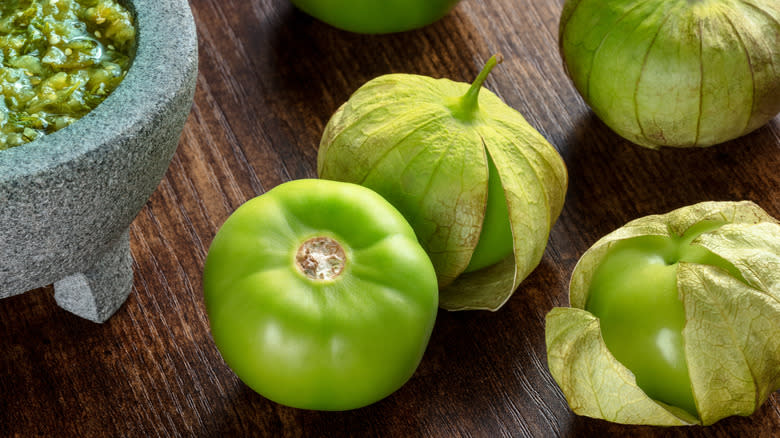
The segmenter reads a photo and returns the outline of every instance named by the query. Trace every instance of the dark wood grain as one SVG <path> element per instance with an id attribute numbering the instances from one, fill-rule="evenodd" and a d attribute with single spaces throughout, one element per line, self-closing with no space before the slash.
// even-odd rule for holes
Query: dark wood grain
<path id="1" fill-rule="evenodd" d="M 563 0 L 463 0 L 449 16 L 422 30 L 387 36 L 362 36 L 335 30 L 295 10 L 286 0 L 190 0 L 199 31 L 200 71 L 195 101 L 176 154 L 162 183 L 130 228 L 136 282 L 128 302 L 105 325 L 95 325 L 57 308 L 50 287 L 0 301 L 0 436 L 104 437 L 251 436 L 371 436 L 578 437 L 583 436 L 768 437 L 780 434 L 780 395 L 776 392 L 753 416 L 728 418 L 710 427 L 663 428 L 622 426 L 573 415 L 548 372 L 544 342 L 544 315 L 554 306 L 567 305 L 567 280 L 578 258 L 598 238 L 634 218 L 706 200 L 752 200 L 780 218 L 780 117 L 742 139 L 704 150 L 649 150 L 635 146 L 615 135 L 592 114 L 566 78 L 557 53 L 557 24 Z M 470 82 L 490 55 L 501 52 L 506 61 L 495 69 L 485 85 L 518 110 L 558 149 L 568 165 L 570 184 L 563 213 L 553 229 L 543 261 L 499 312 L 439 313 L 430 345 L 415 376 L 395 394 L 369 407 L 349 412 L 325 413 L 286 408 L 262 398 L 239 381 L 222 360 L 210 336 L 201 290 L 201 273 L 208 246 L 220 225 L 239 204 L 285 181 L 316 176 L 316 154 L 320 136 L 330 115 L 362 83 L 381 74 L 401 71 Z"/>

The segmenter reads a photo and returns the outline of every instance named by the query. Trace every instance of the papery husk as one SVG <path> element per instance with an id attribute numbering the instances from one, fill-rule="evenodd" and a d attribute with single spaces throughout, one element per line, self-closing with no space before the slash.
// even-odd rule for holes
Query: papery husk
<path id="1" fill-rule="evenodd" d="M 566 168 L 559 154 L 521 115 L 488 90 L 481 89 L 473 119 L 465 122 L 454 117 L 451 105 L 467 93 L 471 84 L 408 74 L 389 74 L 373 79 L 358 89 L 331 118 L 322 137 L 318 158 L 319 177 L 362 184 L 378 192 L 394 205 L 407 218 L 436 268 L 440 289 L 440 306 L 449 310 L 483 309 L 496 310 L 502 306 L 522 281 L 540 262 L 551 228 L 561 211 L 567 185 Z M 513 237 L 513 255 L 498 264 L 462 275 L 478 242 L 484 217 L 488 188 L 488 153 L 493 159 L 505 191 Z"/>
<path id="2" fill-rule="evenodd" d="M 646 147 L 704 147 L 724 142 L 744 135 L 765 124 L 780 112 L 780 3 L 776 0 L 702 0 L 567 0 L 564 5 L 559 27 L 559 46 L 566 70 L 580 94 L 602 121 L 627 140 Z"/>
<path id="3" fill-rule="evenodd" d="M 558 383 L 575 413 L 619 423 L 660 425 L 711 424 L 730 415 L 751 415 L 780 385 L 780 242 L 780 223 L 751 201 L 737 202 L 706 202 L 675 210 L 667 214 L 648 216 L 631 222 L 599 240 L 582 257 L 575 268 L 570 285 L 570 308 L 555 308 L 547 316 L 546 339 L 550 372 Z M 686 323 L 683 330 L 684 348 L 699 418 L 693 418 L 684 411 L 650 399 L 636 384 L 633 374 L 612 356 L 602 338 L 598 318 L 584 310 L 592 276 L 612 246 L 619 241 L 640 236 L 680 236 L 693 225 L 705 220 L 722 221 L 725 225 L 698 236 L 691 244 L 702 246 L 731 263 L 744 278 L 735 278 L 718 267 L 680 262 L 677 275 L 678 291 L 685 310 Z"/>

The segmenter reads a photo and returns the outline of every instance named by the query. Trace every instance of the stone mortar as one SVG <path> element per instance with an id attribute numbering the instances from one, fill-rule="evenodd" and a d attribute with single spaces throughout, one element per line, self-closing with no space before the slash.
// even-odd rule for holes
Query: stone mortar
<path id="1" fill-rule="evenodd" d="M 175 150 L 193 100 L 198 63 L 196 31 L 188 0 L 126 0 L 125 4 L 136 16 L 137 52 L 126 77 L 116 90 L 94 110 L 70 126 L 33 142 L 0 152 L 0 299 L 54 283 L 55 301 L 64 309 L 95 322 L 104 322 L 123 304 L 132 288 L 133 278 L 128 229 L 130 224 L 161 181 Z"/>

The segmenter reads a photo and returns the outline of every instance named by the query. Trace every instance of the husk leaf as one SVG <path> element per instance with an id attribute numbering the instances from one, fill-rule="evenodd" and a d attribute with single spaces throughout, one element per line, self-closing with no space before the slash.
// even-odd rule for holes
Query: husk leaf
<path id="1" fill-rule="evenodd" d="M 693 424 L 697 420 L 681 410 L 676 410 L 677 415 L 669 409 L 647 397 L 636 384 L 634 375 L 613 357 L 602 338 L 598 319 L 585 310 L 574 308 L 554 308 L 546 317 L 546 340 L 548 352 L 548 365 L 551 373 L 564 392 L 570 407 L 576 414 L 626 424 L 650 424 L 670 426 Z"/>
<path id="2" fill-rule="evenodd" d="M 658 415 L 657 406 L 667 410 L 669 414 L 688 423 L 711 424 L 729 415 L 751 415 L 780 385 L 780 247 L 780 224 L 754 203 L 744 202 L 705 202 L 678 209 L 663 215 L 653 215 L 632 221 L 597 241 L 582 257 L 575 268 L 570 285 L 571 309 L 553 309 L 547 321 L 547 341 L 550 370 L 576 413 L 622 423 L 671 425 L 669 418 Z M 706 220 L 726 223 L 717 229 L 701 234 L 691 244 L 703 246 L 732 264 L 743 278 L 736 278 L 719 267 L 680 262 L 677 273 L 678 291 L 685 310 L 686 324 L 683 330 L 684 348 L 694 395 L 700 419 L 687 419 L 683 412 L 647 397 L 635 383 L 630 371 L 614 359 L 603 342 L 597 318 L 585 310 L 592 275 L 615 242 L 639 236 L 656 235 L 669 237 L 682 235 L 693 225 Z M 572 325 L 575 318 L 585 321 L 575 330 Z M 614 408 L 615 404 L 626 407 L 627 411 Z"/>

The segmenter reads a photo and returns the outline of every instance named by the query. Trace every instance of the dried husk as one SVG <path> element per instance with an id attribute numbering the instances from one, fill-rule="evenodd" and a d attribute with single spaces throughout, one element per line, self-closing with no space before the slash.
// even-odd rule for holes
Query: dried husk
<path id="1" fill-rule="evenodd" d="M 661 425 L 711 424 L 730 415 L 751 415 L 780 385 L 780 243 L 780 223 L 752 202 L 706 202 L 675 210 L 667 214 L 648 216 L 631 222 L 599 240 L 582 257 L 575 268 L 570 285 L 570 308 L 554 308 L 546 317 L 546 336 L 549 369 L 575 413 L 619 423 Z M 650 399 L 636 384 L 633 374 L 610 353 L 602 337 L 598 318 L 585 310 L 590 282 L 597 267 L 615 242 L 639 236 L 680 236 L 693 225 L 706 220 L 725 221 L 725 225 L 697 237 L 691 244 L 702 246 L 731 263 L 744 278 L 739 280 L 718 267 L 681 262 L 677 274 L 678 292 L 685 310 L 686 324 L 683 330 L 684 348 L 699 418 L 695 418 L 680 409 Z"/>
<path id="2" fill-rule="evenodd" d="M 663 146 L 679 147 L 710 146 L 744 135 L 763 125 L 780 112 L 780 1 L 770 0 L 566 0 L 559 25 L 559 46 L 565 67 L 576 88 L 600 119 L 621 136 L 634 143 L 651 148 Z"/>
<path id="3" fill-rule="evenodd" d="M 388 74 L 371 80 L 361 87 L 336 112 L 327 124 L 319 147 L 318 172 L 320 177 L 362 184 L 380 193 L 407 218 L 436 268 L 440 289 L 440 306 L 448 310 L 479 309 L 496 310 L 502 306 L 522 281 L 540 262 L 551 228 L 561 211 L 567 185 L 566 167 L 556 149 L 517 112 L 488 90 L 477 87 L 476 107 L 463 117 L 459 103 L 471 88 L 470 84 L 409 74 Z M 485 212 L 488 187 L 488 153 L 495 163 L 506 197 L 513 237 L 513 255 L 493 266 L 462 275 L 479 239 Z"/>

